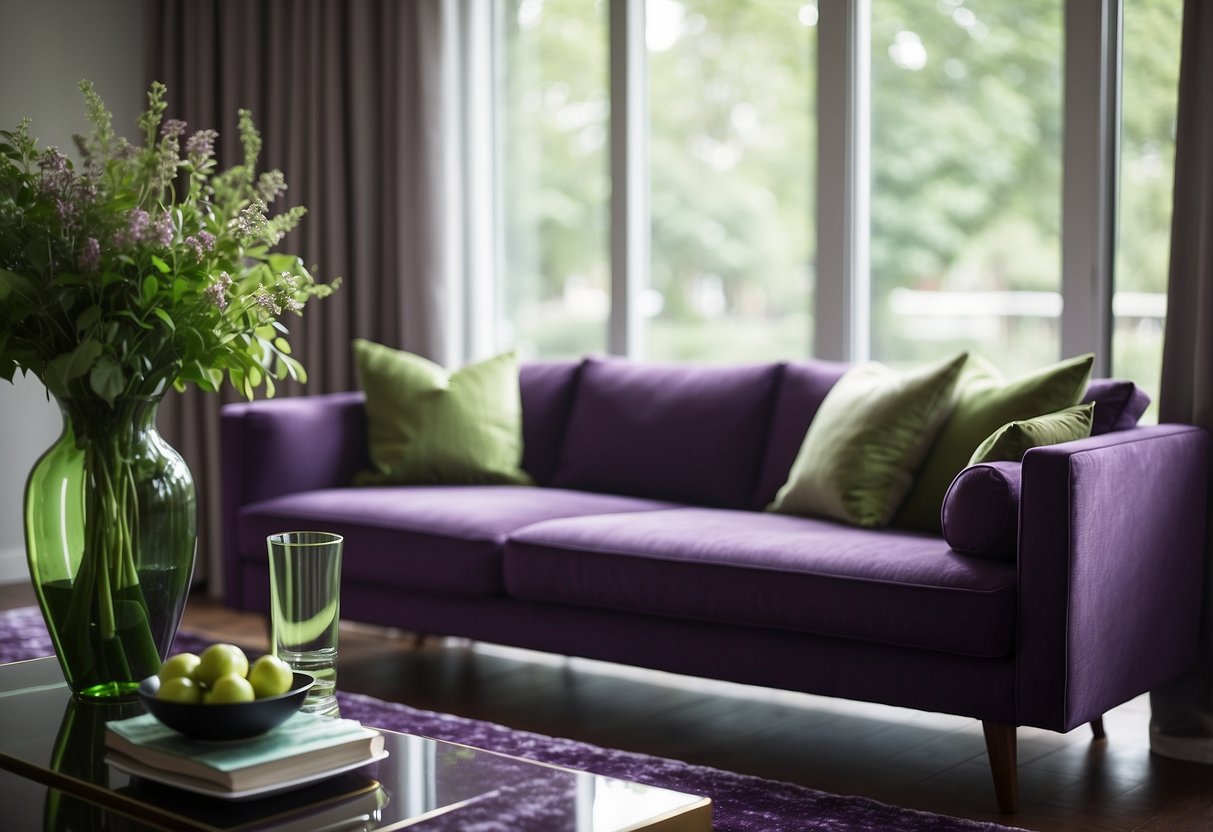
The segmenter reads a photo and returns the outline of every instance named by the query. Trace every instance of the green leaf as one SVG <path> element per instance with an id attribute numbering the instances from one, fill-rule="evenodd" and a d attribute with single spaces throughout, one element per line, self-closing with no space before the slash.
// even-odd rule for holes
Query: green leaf
<path id="1" fill-rule="evenodd" d="M 291 354 L 291 345 L 285 338 L 277 337 L 273 342 L 275 347 L 282 353 L 289 355 Z"/>
<path id="2" fill-rule="evenodd" d="M 156 307 L 151 310 L 156 316 L 168 326 L 170 330 L 175 331 L 176 327 L 174 322 L 169 313 L 162 308 Z"/>
<path id="3" fill-rule="evenodd" d="M 122 317 L 128 318 L 137 326 L 145 330 L 153 330 L 155 326 L 143 320 L 132 312 L 128 310 L 122 310 L 115 314 Z"/>
<path id="4" fill-rule="evenodd" d="M 178 303 L 185 294 L 189 285 L 187 281 L 179 277 L 174 280 L 172 286 L 172 296 L 174 304 Z"/>
<path id="5" fill-rule="evenodd" d="M 168 274 L 171 270 L 168 263 L 158 256 L 153 254 L 150 258 L 153 265 L 163 274 Z"/>
<path id="6" fill-rule="evenodd" d="M 300 258 L 293 255 L 281 253 L 275 253 L 268 256 L 268 266 L 276 273 L 280 273 L 284 271 L 292 272 L 298 267 L 301 262 Z"/>
<path id="7" fill-rule="evenodd" d="M 45 380 L 47 387 L 58 396 L 66 396 L 68 384 L 88 372 L 102 352 L 102 345 L 94 339 L 86 339 L 70 352 L 58 356 L 50 362 L 47 368 Z"/>
<path id="8" fill-rule="evenodd" d="M 23 276 L 7 270 L 0 269 L 0 300 L 5 300 L 14 293 L 21 298 L 27 300 L 35 300 L 36 292 L 33 282 Z"/>
<path id="9" fill-rule="evenodd" d="M 97 323 L 101 316 L 102 312 L 101 308 L 94 304 L 87 309 L 77 318 L 76 327 L 79 332 L 87 329 Z"/>
<path id="10" fill-rule="evenodd" d="M 143 306 L 149 306 L 153 301 L 157 293 L 159 282 L 157 278 L 153 275 L 149 275 L 142 281 L 141 294 L 141 301 Z"/>
<path id="11" fill-rule="evenodd" d="M 98 359 L 89 376 L 90 386 L 94 392 L 112 406 L 115 398 L 125 390 L 126 382 L 121 365 L 106 356 Z"/>

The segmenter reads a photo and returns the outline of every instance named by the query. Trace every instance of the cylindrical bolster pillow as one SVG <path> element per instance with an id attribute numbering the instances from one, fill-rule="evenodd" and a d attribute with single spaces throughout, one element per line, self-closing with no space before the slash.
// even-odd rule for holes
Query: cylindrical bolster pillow
<path id="1" fill-rule="evenodd" d="M 953 550 L 967 554 L 1014 561 L 1017 551 L 1018 519 L 1021 477 L 1021 462 L 1000 461 L 972 465 L 962 470 L 952 481 L 941 508 L 941 523 L 945 540 Z"/>

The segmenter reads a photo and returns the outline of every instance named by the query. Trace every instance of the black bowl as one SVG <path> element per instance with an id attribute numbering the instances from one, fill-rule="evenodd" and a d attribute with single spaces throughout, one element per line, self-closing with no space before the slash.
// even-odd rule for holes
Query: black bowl
<path id="1" fill-rule="evenodd" d="M 291 689 L 285 693 L 248 702 L 215 704 L 190 704 L 157 699 L 161 680 L 155 675 L 141 681 L 137 691 L 138 695 L 145 708 L 165 725 L 193 739 L 208 740 L 227 740 L 244 739 L 262 734 L 285 721 L 300 708 L 309 690 L 316 681 L 311 674 L 295 671 Z"/>

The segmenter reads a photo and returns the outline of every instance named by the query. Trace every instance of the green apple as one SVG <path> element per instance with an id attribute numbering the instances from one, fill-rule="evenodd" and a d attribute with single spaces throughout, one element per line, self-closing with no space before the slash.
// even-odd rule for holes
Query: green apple
<path id="1" fill-rule="evenodd" d="M 187 704 L 198 704 L 202 702 L 203 696 L 203 689 L 187 676 L 176 676 L 163 681 L 157 694 L 157 699 Z"/>
<path id="2" fill-rule="evenodd" d="M 179 653 L 170 657 L 163 662 L 157 675 L 163 684 L 171 679 L 182 677 L 192 678 L 201 659 L 195 654 L 191 653 Z"/>
<path id="3" fill-rule="evenodd" d="M 247 675 L 249 667 L 247 658 L 242 650 L 235 645 L 224 643 L 215 643 L 203 650 L 199 657 L 199 662 L 192 676 L 194 681 L 208 688 L 212 688 L 219 678 L 228 675 L 236 675 L 242 678 Z"/>
<path id="4" fill-rule="evenodd" d="M 218 678 L 211 686 L 208 694 L 205 699 L 205 704 L 222 704 L 246 702 L 252 702 L 255 698 L 254 688 L 244 676 L 233 673 L 229 673 Z"/>
<path id="5" fill-rule="evenodd" d="M 260 657 L 255 661 L 250 670 L 247 677 L 253 688 L 257 698 L 261 698 L 278 695 L 286 692 L 290 689 L 293 682 L 293 672 L 288 664 L 278 657 L 266 654 Z"/>

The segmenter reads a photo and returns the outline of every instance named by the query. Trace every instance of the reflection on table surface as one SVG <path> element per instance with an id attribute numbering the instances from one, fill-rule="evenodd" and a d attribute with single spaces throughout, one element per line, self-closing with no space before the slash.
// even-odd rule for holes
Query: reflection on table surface
<path id="1" fill-rule="evenodd" d="M 237 802 L 202 796 L 121 773 L 104 764 L 105 722 L 143 713 L 139 703 L 97 704 L 73 699 L 53 658 L 0 666 L 0 770 L 0 794 L 21 818 L 41 819 L 41 824 L 11 827 L 53 830 L 138 830 L 150 828 L 217 830 L 368 830 L 402 827 L 429 830 L 462 830 L 490 820 L 503 829 L 608 832 L 644 828 L 710 830 L 710 802 L 699 797 L 551 766 L 437 740 L 384 731 L 389 758 L 301 789 L 261 799 Z"/>

